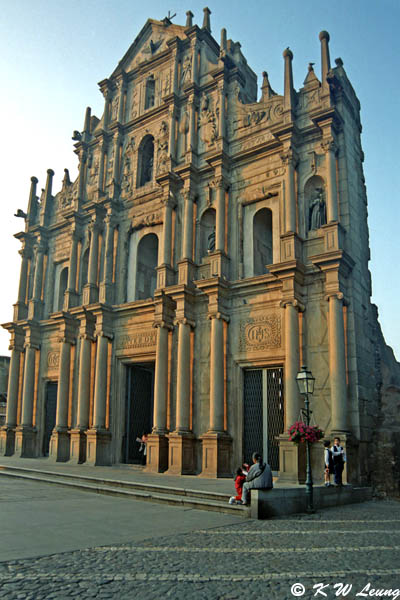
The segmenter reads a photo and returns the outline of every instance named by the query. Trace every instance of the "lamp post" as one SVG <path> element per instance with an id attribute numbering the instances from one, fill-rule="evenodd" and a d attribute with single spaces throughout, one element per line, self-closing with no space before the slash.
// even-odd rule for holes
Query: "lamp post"
<path id="1" fill-rule="evenodd" d="M 312 374 L 307 368 L 306 366 L 302 366 L 296 377 L 299 393 L 304 396 L 305 409 L 302 409 L 302 413 L 306 420 L 306 425 L 310 426 L 310 416 L 309 395 L 313 395 L 314 389 L 315 379 Z M 307 463 L 306 470 L 306 494 L 307 506 L 306 510 L 311 513 L 314 512 L 313 501 L 313 487 L 310 450 L 310 442 L 306 439 L 306 459 Z"/>

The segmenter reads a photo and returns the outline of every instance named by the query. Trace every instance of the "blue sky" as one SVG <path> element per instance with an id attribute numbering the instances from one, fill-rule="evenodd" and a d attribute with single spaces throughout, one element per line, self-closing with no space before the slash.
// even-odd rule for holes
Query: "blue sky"
<path id="1" fill-rule="evenodd" d="M 26 210 L 31 175 L 39 177 L 39 188 L 44 187 L 47 168 L 55 169 L 55 191 L 59 190 L 65 166 L 76 176 L 77 159 L 73 153 L 72 130 L 82 129 L 85 108 L 90 105 L 94 114 L 100 117 L 104 101 L 96 83 L 109 76 L 148 18 L 162 19 L 170 9 L 176 23 L 184 24 L 187 9 L 195 13 L 194 21 L 201 26 L 205 2 L 191 2 L 151 0 L 144 2 L 132 0 L 1 0 L 0 47 L 0 69 L 3 86 L 1 107 L 3 140 L 1 145 L 2 197 L 0 204 L 1 275 L 0 322 L 12 321 L 12 304 L 16 301 L 20 266 L 19 244 L 12 235 L 21 230 L 23 222 L 12 215 L 18 207 Z M 400 360 L 400 321 L 396 314 L 400 292 L 399 264 L 400 260 L 400 210 L 399 206 L 400 168 L 397 145 L 400 135 L 399 104 L 399 70 L 400 38 L 397 31 L 400 17 L 400 0 L 296 0 L 264 1 L 210 1 L 212 33 L 219 42 L 221 27 L 227 28 L 228 37 L 241 42 L 243 52 L 261 82 L 261 72 L 267 69 L 272 87 L 280 94 L 283 90 L 283 51 L 288 45 L 293 53 L 294 84 L 297 89 L 302 86 L 309 62 L 316 62 L 315 71 L 320 74 L 320 47 L 318 35 L 323 28 L 330 32 L 331 61 L 340 56 L 361 103 L 362 141 L 365 157 L 364 167 L 368 196 L 373 302 L 378 305 L 381 325 L 386 339 Z M 1 331 L 0 336 L 0 354 L 8 354 L 8 333 Z"/>

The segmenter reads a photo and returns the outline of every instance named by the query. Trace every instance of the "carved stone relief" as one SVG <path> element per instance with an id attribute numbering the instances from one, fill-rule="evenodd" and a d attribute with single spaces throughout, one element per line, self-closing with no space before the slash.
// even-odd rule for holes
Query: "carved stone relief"
<path id="1" fill-rule="evenodd" d="M 58 369 L 59 365 L 60 357 L 60 353 L 55 351 L 49 351 L 47 357 L 47 362 L 48 370 L 53 370 Z"/>
<path id="2" fill-rule="evenodd" d="M 245 321 L 241 321 L 240 325 L 239 352 L 251 351 L 259 351 L 272 349 L 281 347 L 282 340 L 281 333 L 281 317 L 277 314 L 272 314 L 252 318 Z"/>
<path id="3" fill-rule="evenodd" d="M 162 121 L 159 131 L 158 135 L 157 148 L 157 168 L 156 173 L 159 174 L 168 171 L 168 126 L 166 121 Z"/>
<path id="4" fill-rule="evenodd" d="M 214 144 L 218 136 L 217 132 L 218 132 L 217 116 L 215 111 L 212 110 L 210 98 L 205 94 L 202 98 L 200 106 L 199 125 L 200 131 L 200 135 L 202 140 L 206 146 L 210 146 Z"/>

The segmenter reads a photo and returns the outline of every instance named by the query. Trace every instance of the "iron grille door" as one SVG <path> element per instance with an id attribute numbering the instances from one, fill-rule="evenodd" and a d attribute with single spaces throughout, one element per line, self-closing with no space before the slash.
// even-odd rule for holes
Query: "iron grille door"
<path id="1" fill-rule="evenodd" d="M 48 382 L 46 388 L 45 413 L 44 425 L 43 448 L 43 455 L 48 457 L 49 453 L 49 448 L 52 432 L 56 424 L 57 397 L 58 389 L 58 384 L 55 382 Z"/>
<path id="2" fill-rule="evenodd" d="M 268 461 L 273 471 L 279 471 L 279 442 L 275 438 L 284 431 L 284 409 L 283 386 L 283 368 L 266 368 L 267 388 L 267 435 Z"/>
<path id="3" fill-rule="evenodd" d="M 244 460 L 252 465 L 251 457 L 253 452 L 263 453 L 263 374 L 262 369 L 244 370 L 244 420 L 243 443 L 243 452 Z"/>
<path id="4" fill-rule="evenodd" d="M 139 462 L 141 458 L 139 451 L 140 444 L 136 442 L 136 438 L 141 438 L 143 432 L 150 433 L 152 429 L 153 419 L 153 379 L 154 373 L 152 369 L 138 366 L 134 366 L 129 369 L 128 375 L 129 395 L 127 401 L 126 421 L 127 441 L 126 462 Z"/>

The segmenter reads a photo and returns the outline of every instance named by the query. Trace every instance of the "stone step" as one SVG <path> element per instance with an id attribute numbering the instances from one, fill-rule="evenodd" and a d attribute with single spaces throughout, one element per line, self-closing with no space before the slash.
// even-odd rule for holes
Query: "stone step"
<path id="1" fill-rule="evenodd" d="M 43 475 L 57 479 L 72 480 L 83 482 L 99 484 L 105 486 L 120 487 L 126 489 L 134 489 L 145 492 L 166 493 L 173 495 L 185 496 L 224 502 L 229 500 L 230 494 L 183 488 L 179 487 L 167 486 L 151 483 L 134 482 L 125 480 L 109 479 L 102 477 L 97 477 L 73 473 L 69 473 L 24 467 L 20 467 L 12 465 L 0 465 L 0 474 L 4 468 L 7 472 L 28 473 L 39 476 Z"/>
<path id="2" fill-rule="evenodd" d="M 91 477 L 77 476 L 70 474 L 65 474 L 14 467 L 1 467 L 0 472 L 1 476 L 13 477 L 26 480 L 59 485 L 70 488 L 95 493 L 115 496 L 178 506 L 188 508 L 233 514 L 245 518 L 250 518 L 250 511 L 248 507 L 237 505 L 229 505 L 227 495 L 191 490 L 179 490 L 181 494 L 177 494 L 178 488 L 168 488 L 168 487 L 110 480 L 102 480 Z M 108 483 L 101 485 L 101 480 Z M 90 483 L 84 482 L 86 478 Z M 145 491 L 145 487 L 150 488 Z"/>

